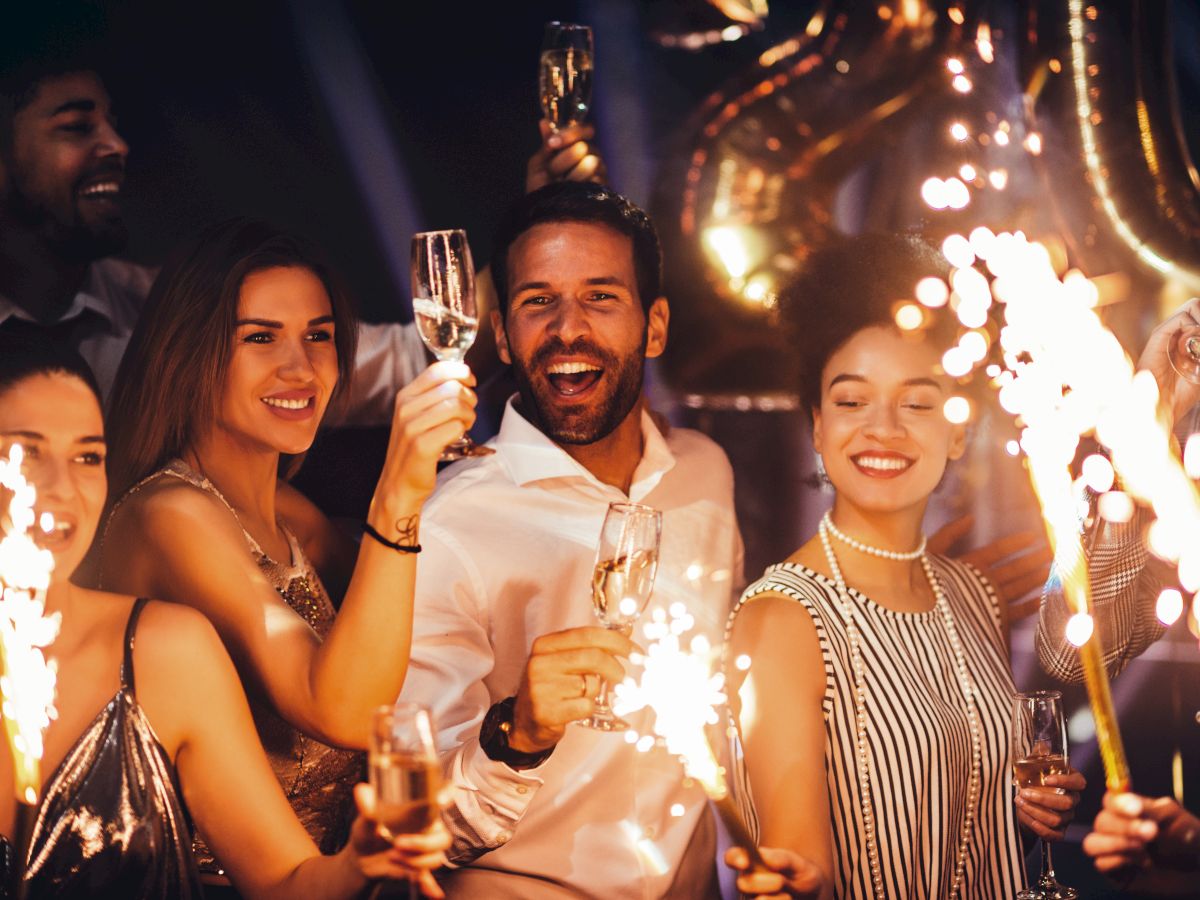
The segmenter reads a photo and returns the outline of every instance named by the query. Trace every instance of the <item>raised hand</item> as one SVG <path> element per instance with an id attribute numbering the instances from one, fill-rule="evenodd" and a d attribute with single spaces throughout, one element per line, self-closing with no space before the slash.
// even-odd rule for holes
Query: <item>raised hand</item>
<path id="1" fill-rule="evenodd" d="M 778 848 L 759 848 L 759 852 L 770 871 L 751 870 L 749 856 L 742 847 L 731 847 L 725 854 L 725 863 L 739 873 L 736 884 L 739 892 L 746 895 L 774 900 L 785 900 L 789 898 L 801 898 L 805 900 L 817 900 L 821 895 L 826 880 L 816 863 L 789 850 Z"/>
<path id="2" fill-rule="evenodd" d="M 601 681 L 616 684 L 624 678 L 624 670 L 619 660 L 636 650 L 636 644 L 617 631 L 598 627 L 579 627 L 541 636 L 534 641 L 516 698 L 509 745 L 520 752 L 536 752 L 554 747 L 563 736 L 568 724 L 589 717 L 593 712 Z"/>
<path id="3" fill-rule="evenodd" d="M 1180 377 L 1172 365 L 1168 355 L 1172 339 L 1181 328 L 1200 325 L 1200 298 L 1192 298 L 1158 326 L 1152 332 L 1138 361 L 1137 368 L 1151 372 L 1157 381 L 1162 398 L 1171 411 L 1174 424 L 1200 401 L 1200 385 L 1193 384 Z"/>
<path id="4" fill-rule="evenodd" d="M 527 166 L 526 191 L 531 192 L 552 182 L 566 180 L 605 183 L 607 176 L 606 166 L 596 150 L 589 142 L 594 138 L 595 130 L 591 124 L 572 125 L 553 132 L 547 119 L 538 121 L 543 143 L 530 159 Z"/>
<path id="5" fill-rule="evenodd" d="M 438 458 L 445 445 L 462 436 L 474 424 L 476 396 L 472 389 L 476 382 L 468 367 L 462 362 L 440 361 L 434 363 L 398 393 L 395 405 L 387 454 L 376 493 L 376 500 L 394 501 L 405 498 L 421 502 L 431 493 L 435 484 Z"/>

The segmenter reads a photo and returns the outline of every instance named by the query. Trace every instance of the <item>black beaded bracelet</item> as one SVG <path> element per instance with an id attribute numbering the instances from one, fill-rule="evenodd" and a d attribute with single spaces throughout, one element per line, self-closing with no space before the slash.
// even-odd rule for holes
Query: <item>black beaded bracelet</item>
<path id="1" fill-rule="evenodd" d="M 375 529 L 367 522 L 363 523 L 365 533 L 381 544 L 398 552 L 415 554 L 421 552 L 421 544 L 415 544 L 412 545 L 397 543 L 386 538 Z"/>

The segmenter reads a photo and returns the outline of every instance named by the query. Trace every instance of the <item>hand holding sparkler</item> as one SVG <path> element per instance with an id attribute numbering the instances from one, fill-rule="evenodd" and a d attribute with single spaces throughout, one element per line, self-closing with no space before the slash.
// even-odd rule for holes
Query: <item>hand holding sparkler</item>
<path id="1" fill-rule="evenodd" d="M 742 847 L 732 847 L 725 854 L 725 863 L 738 872 L 737 888 L 740 893 L 751 896 L 781 896 L 806 900 L 817 900 L 825 882 L 818 866 L 810 860 L 790 850 L 779 848 L 760 848 L 758 852 L 763 866 L 752 869 L 750 855 Z"/>
<path id="2" fill-rule="evenodd" d="M 1144 868 L 1155 866 L 1176 871 L 1193 873 L 1200 869 L 1200 820 L 1185 810 L 1174 799 L 1165 797 L 1153 799 L 1131 794 L 1109 792 L 1104 796 L 1104 809 L 1096 816 L 1093 832 L 1086 836 L 1083 842 L 1083 851 L 1094 858 L 1098 871 L 1108 873 L 1131 867 Z"/>

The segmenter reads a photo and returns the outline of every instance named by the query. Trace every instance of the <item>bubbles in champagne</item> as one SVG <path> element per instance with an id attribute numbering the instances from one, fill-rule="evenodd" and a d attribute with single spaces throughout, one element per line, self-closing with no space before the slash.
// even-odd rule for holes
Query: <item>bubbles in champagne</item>
<path id="1" fill-rule="evenodd" d="M 478 327 L 478 318 L 469 317 L 427 298 L 414 298 L 413 303 L 414 318 L 421 336 L 428 347 L 439 359 L 461 360 L 474 341 Z"/>
<path id="2" fill-rule="evenodd" d="M 441 772 L 438 760 L 412 754 L 396 752 L 371 752 L 368 757 L 370 782 L 376 791 L 376 818 L 383 830 L 392 837 L 423 832 L 435 824 L 439 814 L 438 795 L 441 783 Z"/>
<path id="3" fill-rule="evenodd" d="M 584 122 L 590 105 L 593 58 L 590 50 L 576 48 L 544 50 L 541 55 L 539 67 L 539 92 L 543 113 L 556 130 Z"/>
<path id="4" fill-rule="evenodd" d="M 644 609 L 652 592 L 657 562 L 657 553 L 640 549 L 618 559 L 601 560 L 597 563 L 594 572 L 592 589 L 594 606 L 600 621 L 610 628 L 623 628 L 633 623 Z"/>

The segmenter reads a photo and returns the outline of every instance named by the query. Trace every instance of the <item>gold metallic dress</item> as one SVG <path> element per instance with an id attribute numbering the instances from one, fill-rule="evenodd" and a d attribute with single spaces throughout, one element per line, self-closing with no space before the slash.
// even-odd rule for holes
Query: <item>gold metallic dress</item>
<path id="1" fill-rule="evenodd" d="M 305 735 L 278 716 L 264 701 L 251 696 L 251 706 L 259 736 L 273 769 L 297 817 L 323 854 L 334 853 L 345 844 L 354 815 L 353 786 L 365 777 L 364 754 L 331 747 Z M 280 524 L 292 552 L 289 565 L 272 560 L 243 528 L 246 544 L 264 575 L 290 607 L 324 639 L 333 625 L 335 610 L 319 578 L 291 532 Z M 176 477 L 217 497 L 237 519 L 233 509 L 211 481 L 181 460 L 177 459 L 131 488 L 118 505 L 149 483 L 163 477 Z M 199 834 L 194 841 L 196 860 L 207 881 L 225 874 Z"/>
<path id="2" fill-rule="evenodd" d="M 115 896 L 132 900 L 190 900 L 201 897 L 199 880 L 190 849 L 189 828 L 177 787 L 175 769 L 136 699 L 132 653 L 137 620 L 147 600 L 136 600 L 126 627 L 119 690 L 75 742 L 44 787 L 30 839 L 25 877 L 28 898 L 64 900 Z M 0 884 L 0 897 L 9 881 L 6 872 Z M 11 864 L 11 848 L 4 846 L 6 864 Z"/>

